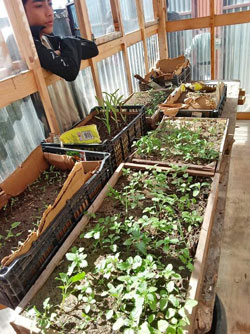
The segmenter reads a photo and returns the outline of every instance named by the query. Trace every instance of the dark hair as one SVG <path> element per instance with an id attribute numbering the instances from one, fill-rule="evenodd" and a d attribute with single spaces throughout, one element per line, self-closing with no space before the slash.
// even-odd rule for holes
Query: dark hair
<path id="1" fill-rule="evenodd" d="M 27 0 L 22 0 L 24 6 L 26 4 Z"/>

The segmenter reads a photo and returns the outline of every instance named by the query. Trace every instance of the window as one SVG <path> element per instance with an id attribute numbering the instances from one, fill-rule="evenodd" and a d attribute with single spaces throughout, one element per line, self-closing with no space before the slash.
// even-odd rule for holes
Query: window
<path id="1" fill-rule="evenodd" d="M 137 30 L 139 29 L 138 18 L 137 13 L 136 4 L 134 0 L 120 0 L 120 4 L 121 8 L 122 19 L 124 30 L 126 34 Z"/>
<path id="2" fill-rule="evenodd" d="M 154 17 L 154 13 L 152 0 L 143 0 L 143 4 L 144 16 L 145 22 L 149 22 L 154 20 L 155 19 Z"/>
<path id="3" fill-rule="evenodd" d="M 250 10 L 250 1 L 248 0 L 215 0 L 216 6 L 216 14 L 223 14 Z"/>
<path id="4" fill-rule="evenodd" d="M 199 0 L 195 1 L 189 0 L 182 1 L 176 0 L 166 0 L 167 6 L 167 13 L 168 13 L 167 17 L 169 21 L 174 21 L 184 19 L 202 17 L 211 15 L 210 14 L 210 0 Z"/>
<path id="5" fill-rule="evenodd" d="M 20 72 L 27 69 L 27 67 L 19 52 L 15 37 L 14 38 L 13 30 L 10 24 L 8 17 L 7 12 L 4 5 L 3 0 L 0 0 L 0 80 L 12 75 Z"/>
<path id="6" fill-rule="evenodd" d="M 129 47 L 128 48 L 128 52 L 130 67 L 131 74 L 132 76 L 132 81 L 133 91 L 139 91 L 139 87 L 138 80 L 134 78 L 134 74 L 138 74 L 143 77 L 146 75 L 145 70 L 144 53 L 143 42 L 139 42 Z"/>

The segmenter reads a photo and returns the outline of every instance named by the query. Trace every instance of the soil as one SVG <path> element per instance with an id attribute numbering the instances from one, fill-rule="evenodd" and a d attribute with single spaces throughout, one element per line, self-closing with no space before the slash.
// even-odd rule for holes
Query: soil
<path id="1" fill-rule="evenodd" d="M 158 161 L 165 161 L 169 164 L 181 163 L 182 164 L 209 165 L 207 164 L 215 165 L 219 158 L 219 154 L 221 151 L 221 146 L 225 131 L 226 125 L 226 121 L 213 119 L 197 119 L 188 121 L 188 120 L 179 118 L 179 119 L 166 121 L 160 125 L 158 129 L 148 135 L 148 139 L 145 144 L 140 145 L 140 140 L 137 144 L 136 148 L 142 148 L 144 152 L 136 151 L 133 157 L 135 159 L 140 159 Z M 178 129 L 185 128 L 190 130 L 194 134 L 200 131 L 200 134 L 198 139 L 207 141 L 207 150 L 213 149 L 212 150 L 218 153 L 216 158 L 211 158 L 203 154 L 203 156 L 196 150 L 196 146 L 191 136 L 184 136 L 183 138 L 177 139 L 180 134 Z M 186 160 L 184 155 L 180 154 L 176 154 L 176 144 L 181 144 L 183 148 L 188 147 L 191 153 L 188 160 Z M 157 138 L 160 140 L 161 148 L 156 146 L 148 151 L 146 148 L 151 138 Z M 170 139 L 169 138 L 168 134 L 171 135 L 173 133 L 177 134 L 174 140 Z"/>
<path id="2" fill-rule="evenodd" d="M 71 295 L 66 301 L 63 307 L 58 314 L 55 328 L 60 329 L 60 333 L 75 334 L 85 333 L 86 334 L 101 334 L 121 333 L 112 329 L 113 321 L 106 321 L 105 316 L 106 311 L 112 308 L 112 302 L 109 298 L 101 297 L 104 288 L 103 283 L 103 277 L 97 273 L 93 273 L 94 267 L 109 255 L 114 255 L 109 248 L 97 240 L 78 237 L 73 246 L 79 248 L 84 246 L 84 253 L 89 255 L 86 259 L 88 263 L 88 267 L 83 270 L 88 274 L 95 287 L 96 309 L 87 314 L 93 319 L 84 330 L 78 328 L 83 323 L 82 313 L 84 310 L 84 303 L 79 303 L 75 294 Z M 82 235 L 95 228 L 99 218 L 119 216 L 119 221 L 123 221 L 128 215 L 134 217 L 134 222 L 143 216 L 143 210 L 148 207 L 152 206 L 152 200 L 144 186 L 147 179 L 147 174 L 144 174 L 138 190 L 142 192 L 145 196 L 144 200 L 139 202 L 138 206 L 134 209 L 130 209 L 128 214 L 124 213 L 124 208 L 121 202 L 110 197 L 106 197 L 95 217 L 91 219 Z M 60 305 L 62 296 L 58 287 L 61 284 L 54 278 L 59 277 L 59 273 L 66 273 L 69 263 L 65 258 L 49 278 L 47 282 L 30 303 L 29 307 L 36 306 L 38 310 L 42 311 L 42 304 L 44 299 L 50 296 L 50 304 L 55 305 Z M 185 301 L 190 276 L 191 272 L 186 269 L 180 269 L 182 263 L 178 258 L 171 255 L 166 256 L 162 249 L 152 248 L 150 253 L 165 265 L 172 263 L 175 271 L 181 274 L 182 278 L 179 287 Z M 188 229 L 188 225 L 182 222 L 185 236 L 185 242 L 189 248 L 190 254 L 194 257 L 198 243 L 200 230 L 201 225 L 192 227 L 192 229 Z M 118 243 L 118 251 L 121 259 L 125 260 L 131 256 L 141 255 L 134 242 L 130 247 L 123 246 L 123 242 L 127 239 L 128 234 L 122 231 Z M 209 193 L 209 188 L 202 188 L 196 202 L 191 205 L 190 212 L 194 211 L 203 217 L 205 210 Z M 125 187 L 131 183 L 131 174 L 120 178 L 114 188 L 119 191 L 123 191 Z M 152 239 L 163 238 L 166 236 L 149 225 L 145 229 Z M 177 194 L 175 186 L 171 183 L 174 179 L 169 176 L 167 184 L 171 186 L 163 186 L 166 195 Z M 210 178 L 203 178 L 193 177 L 192 184 L 199 182 L 205 182 L 212 183 Z M 112 233 L 111 230 L 106 230 L 101 236 L 102 241 Z M 178 245 L 173 247 L 173 255 L 178 249 Z M 177 209 L 177 215 L 181 215 L 183 210 Z M 25 310 L 24 316 L 31 317 L 31 315 Z M 64 330 L 61 324 L 65 325 Z M 178 197 L 184 196 L 179 194 Z"/>
<path id="3" fill-rule="evenodd" d="M 55 169 L 51 166 L 47 171 L 43 172 L 37 180 L 26 189 L 23 193 L 16 197 L 12 197 L 9 202 L 0 212 L 0 260 L 4 257 L 9 255 L 13 251 L 17 249 L 19 244 L 24 242 L 30 233 L 32 231 L 37 228 L 43 213 L 50 203 L 52 204 L 63 185 L 67 177 L 69 172 Z M 20 223 L 17 227 L 13 228 L 11 227 L 17 225 L 14 223 Z"/>
<path id="4" fill-rule="evenodd" d="M 107 139 L 107 140 L 111 140 L 112 139 L 124 129 L 137 115 L 128 115 L 128 113 L 124 115 L 125 119 L 125 122 L 124 120 L 119 114 L 118 117 L 118 121 L 117 125 L 116 123 L 111 117 L 110 120 L 110 126 L 111 130 L 109 135 L 106 125 L 103 120 L 105 117 L 103 113 L 99 113 L 98 116 L 93 117 L 90 121 L 85 124 L 88 125 L 94 124 L 96 125 L 102 142 Z M 135 111 L 139 111 L 137 110 L 132 110 Z"/>
<path id="5" fill-rule="evenodd" d="M 143 105 L 145 106 L 146 116 L 152 116 L 154 113 L 158 108 L 158 104 L 165 102 L 168 96 L 172 93 L 173 89 L 168 89 L 170 90 L 162 90 L 156 91 L 158 90 L 152 90 L 134 93 L 132 97 L 126 102 L 126 105 Z"/>

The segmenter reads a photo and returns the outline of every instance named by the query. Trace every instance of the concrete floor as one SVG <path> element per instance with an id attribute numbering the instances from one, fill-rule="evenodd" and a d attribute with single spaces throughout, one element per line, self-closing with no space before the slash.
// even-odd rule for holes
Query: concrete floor
<path id="1" fill-rule="evenodd" d="M 230 165 L 225 217 L 223 238 L 222 241 L 218 283 L 217 284 L 217 292 L 225 307 L 227 318 L 228 334 L 250 334 L 250 121 L 237 121 L 237 125 L 235 131 L 235 142 L 233 146 Z"/>

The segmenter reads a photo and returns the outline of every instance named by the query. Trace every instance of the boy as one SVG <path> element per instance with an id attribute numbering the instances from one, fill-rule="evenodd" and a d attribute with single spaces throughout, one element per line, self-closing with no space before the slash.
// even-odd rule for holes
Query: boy
<path id="1" fill-rule="evenodd" d="M 54 73 L 68 81 L 72 81 L 75 80 L 79 72 L 82 59 L 88 59 L 98 55 L 98 50 L 96 45 L 94 42 L 78 37 L 69 37 L 61 38 L 60 36 L 52 36 L 54 19 L 54 14 L 51 0 L 22 0 L 34 40 L 40 61 L 42 67 Z"/>

